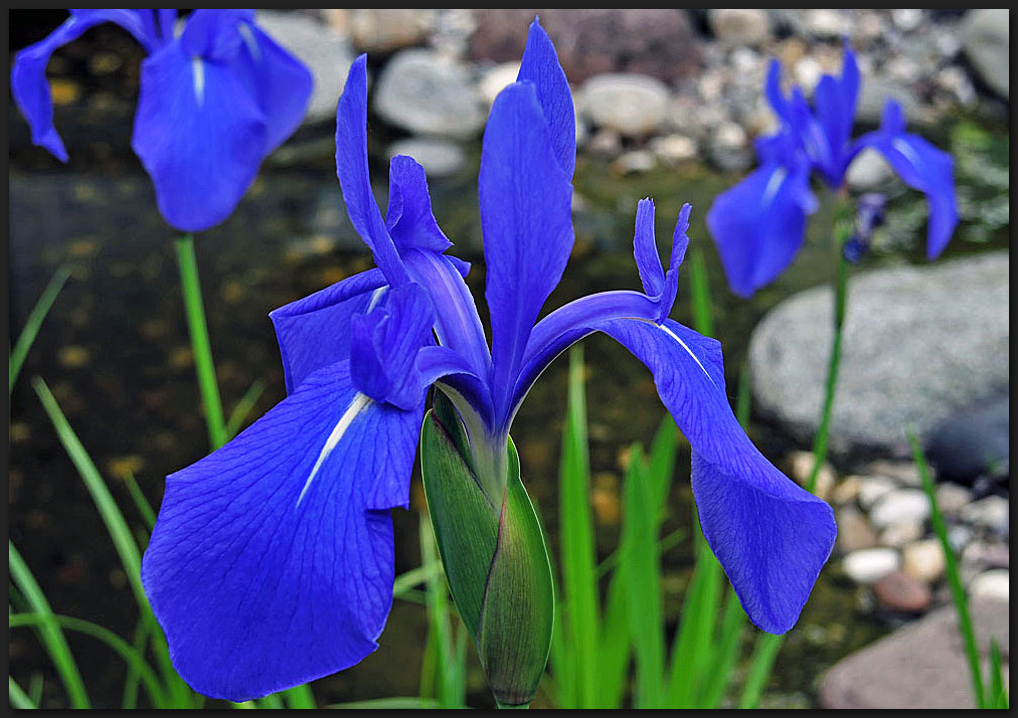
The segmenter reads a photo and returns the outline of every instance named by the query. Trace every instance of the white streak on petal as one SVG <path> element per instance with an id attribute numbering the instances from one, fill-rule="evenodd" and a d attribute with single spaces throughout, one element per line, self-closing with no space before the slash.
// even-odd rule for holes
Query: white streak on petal
<path id="1" fill-rule="evenodd" d="M 299 495 L 296 506 L 299 506 L 304 496 L 324 461 L 341 441 L 344 435 L 358 415 L 374 401 L 366 395 L 358 392 L 332 431 L 320 453 L 316 462 Z"/>
<path id="2" fill-rule="evenodd" d="M 369 312 L 378 304 L 388 287 L 387 285 L 374 290 L 370 299 L 369 304 L 365 311 L 365 314 Z"/>
<path id="3" fill-rule="evenodd" d="M 656 324 L 656 326 L 681 345 L 682 348 L 693 358 L 712 384 L 714 383 L 709 373 L 701 362 L 684 341 L 680 338 L 666 326 L 661 324 Z"/>
<path id="4" fill-rule="evenodd" d="M 779 167 L 774 171 L 769 179 L 762 196 L 760 203 L 762 207 L 769 205 L 780 189 L 788 173 L 784 167 Z"/>
<path id="5" fill-rule="evenodd" d="M 262 57 L 260 48 L 250 26 L 244 22 L 238 23 L 238 30 L 250 53 L 255 62 L 260 62 Z"/>
<path id="6" fill-rule="evenodd" d="M 904 156 L 914 168 L 920 171 L 923 165 L 922 160 L 907 142 L 899 138 L 896 138 L 891 141 L 892 147 Z"/>
<path id="7" fill-rule="evenodd" d="M 202 60 L 199 56 L 194 56 L 192 59 L 193 83 L 196 100 L 199 107 L 203 105 L 205 80 L 204 71 L 204 66 Z"/>

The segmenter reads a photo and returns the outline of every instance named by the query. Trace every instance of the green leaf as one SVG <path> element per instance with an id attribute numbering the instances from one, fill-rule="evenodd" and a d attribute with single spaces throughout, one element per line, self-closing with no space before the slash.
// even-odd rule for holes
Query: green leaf
<path id="1" fill-rule="evenodd" d="M 554 590 L 550 562 L 540 523 L 520 478 L 519 457 L 510 438 L 507 484 L 499 522 L 498 540 L 485 591 L 478 642 L 479 654 L 488 675 L 489 684 L 500 706 L 524 706 L 532 701 L 547 663 L 554 623 Z"/>
<path id="2" fill-rule="evenodd" d="M 29 315 L 23 328 L 13 348 L 9 353 L 9 394 L 13 391 L 13 387 L 22 367 L 29 350 L 34 342 L 42 323 L 70 274 L 70 269 L 66 266 L 61 266 L 53 276 Z"/>
<path id="3" fill-rule="evenodd" d="M 571 664 L 571 672 L 575 674 L 575 696 L 577 708 L 596 708 L 598 686 L 597 663 L 597 637 L 599 632 L 598 587 L 595 569 L 596 552 L 591 504 L 591 491 L 582 346 L 577 345 L 570 351 L 568 405 L 559 474 L 560 536 L 561 566 L 563 594 L 561 601 L 568 627 L 570 649 L 561 659 Z"/>

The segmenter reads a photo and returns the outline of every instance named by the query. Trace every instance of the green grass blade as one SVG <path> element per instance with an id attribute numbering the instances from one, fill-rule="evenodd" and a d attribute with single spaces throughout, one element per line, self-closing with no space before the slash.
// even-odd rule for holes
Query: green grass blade
<path id="1" fill-rule="evenodd" d="M 740 699 L 739 708 L 747 709 L 757 707 L 764 688 L 770 676 L 775 658 L 784 641 L 784 636 L 760 632 L 758 636 L 750 666 Z"/>
<path id="2" fill-rule="evenodd" d="M 260 380 L 256 380 L 240 400 L 231 413 L 227 421 L 225 429 L 226 435 L 230 438 L 234 437 L 239 431 L 265 389 L 265 384 Z"/>
<path id="3" fill-rule="evenodd" d="M 156 514 L 151 505 L 140 488 L 133 474 L 129 472 L 124 475 L 124 480 L 134 503 L 145 524 L 148 533 L 151 533 L 156 521 Z M 144 545 L 136 540 L 136 544 L 141 548 Z"/>
<path id="4" fill-rule="evenodd" d="M 705 674 L 700 703 L 703 708 L 712 709 L 719 707 L 730 685 L 739 656 L 743 630 L 747 620 L 745 613 L 733 589 L 729 587 L 724 609 L 718 643 L 713 653 L 713 662 Z"/>
<path id="5" fill-rule="evenodd" d="M 459 656 L 450 621 L 450 607 L 444 573 L 433 569 L 426 574 L 426 604 L 429 622 L 428 645 L 431 656 L 431 666 L 426 677 L 422 674 L 422 683 L 429 684 L 429 697 L 434 697 L 441 708 L 459 708 L 465 706 L 466 679 L 465 654 Z M 439 555 L 429 517 L 423 513 L 420 519 L 419 532 L 424 566 L 440 566 Z"/>
<path id="6" fill-rule="evenodd" d="M 907 431 L 914 461 L 919 471 L 923 488 L 927 495 L 931 509 L 930 522 L 941 545 L 945 559 L 946 574 L 956 610 L 958 626 L 964 645 L 970 671 L 974 698 L 977 708 L 986 708 L 986 701 L 977 645 L 964 587 L 959 572 L 957 559 L 948 537 L 947 528 L 936 498 L 936 493 L 926 460 L 918 440 L 912 432 Z"/>
<path id="7" fill-rule="evenodd" d="M 633 636 L 631 636 L 626 597 L 627 590 L 626 565 L 622 563 L 614 572 L 608 586 L 598 647 L 599 685 L 598 708 L 620 708 L 625 693 L 627 675 L 632 653 Z"/>
<path id="8" fill-rule="evenodd" d="M 82 619 L 55 614 L 30 613 L 9 615 L 9 627 L 30 626 L 44 627 L 55 621 L 60 627 L 87 635 L 100 641 L 120 655 L 126 663 L 133 666 L 140 676 L 154 707 L 159 708 L 166 707 L 162 687 L 157 676 L 139 653 L 128 643 L 111 631 L 101 626 Z"/>
<path id="9" fill-rule="evenodd" d="M 708 667 L 713 660 L 713 636 L 717 615 L 722 575 L 717 562 L 698 531 L 697 544 L 697 556 L 693 576 L 686 594 L 676 635 L 671 652 L 671 660 L 668 704 L 674 708 L 687 708 L 700 707 L 694 697 L 699 682 L 704 679 Z"/>
<path id="10" fill-rule="evenodd" d="M 288 709 L 316 709 L 317 707 L 313 692 L 311 688 L 308 684 L 303 684 L 280 692 Z"/>
<path id="11" fill-rule="evenodd" d="M 433 700 L 416 697 L 389 697 L 378 699 L 332 704 L 325 707 L 331 709 L 350 709 L 357 710 L 368 709 L 372 710 L 431 709 L 438 707 L 438 703 Z"/>
<path id="12" fill-rule="evenodd" d="M 705 336 L 714 336 L 713 314 L 709 286 L 708 275 L 702 250 L 694 248 L 690 255 L 688 281 L 690 282 L 691 304 L 694 321 L 694 329 Z"/>
<path id="13" fill-rule="evenodd" d="M 626 569 L 622 574 L 626 582 L 626 601 L 636 667 L 636 687 L 634 691 L 634 706 L 642 708 L 663 708 L 665 696 L 664 675 L 664 646 L 660 570 L 656 542 L 658 508 L 654 503 L 641 446 L 633 445 L 623 484 L 623 524 L 622 528 L 623 558 Z"/>
<path id="14" fill-rule="evenodd" d="M 67 421 L 56 400 L 42 379 L 34 376 L 32 384 L 65 449 L 85 484 L 97 508 L 118 553 L 138 605 L 143 611 L 148 610 L 148 601 L 142 586 L 140 576 L 140 553 L 134 537 L 107 486 L 84 447 Z"/>
<path id="15" fill-rule="evenodd" d="M 86 690 L 78 668 L 55 615 L 27 565 L 23 560 L 13 543 L 9 539 L 9 572 L 24 597 L 27 604 L 39 618 L 37 625 L 40 637 L 58 672 L 67 693 L 70 705 L 75 708 L 89 708 L 90 704 Z"/>
<path id="16" fill-rule="evenodd" d="M 45 318 L 70 274 L 70 269 L 65 264 L 57 270 L 28 316 L 25 324 L 9 355 L 9 394 L 11 392 L 29 351 Z"/>
<path id="17" fill-rule="evenodd" d="M 1008 692 L 1004 682 L 1003 673 L 1003 663 L 1000 648 L 996 638 L 991 640 L 990 653 L 990 682 L 988 688 L 988 708 L 995 709 L 1009 709 L 1009 704 Z"/>
<path id="18" fill-rule="evenodd" d="M 570 646 L 565 659 L 574 665 L 577 708 L 596 708 L 598 676 L 596 641 L 599 630 L 598 589 L 595 568 L 596 552 L 591 504 L 591 487 L 584 378 L 585 369 L 582 346 L 578 345 L 570 350 L 569 360 L 567 412 L 559 471 L 560 541 L 563 602 Z"/>
<path id="19" fill-rule="evenodd" d="M 18 709 L 36 709 L 39 707 L 38 703 L 33 701 L 31 697 L 16 683 L 13 677 L 9 676 L 9 698 L 11 706 Z"/>

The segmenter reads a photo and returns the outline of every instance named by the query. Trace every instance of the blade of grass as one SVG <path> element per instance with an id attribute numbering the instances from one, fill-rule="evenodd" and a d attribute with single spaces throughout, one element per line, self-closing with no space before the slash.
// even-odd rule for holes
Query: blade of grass
<path id="1" fill-rule="evenodd" d="M 654 708 L 663 707 L 665 697 L 663 621 L 660 587 L 660 575 L 655 532 L 659 507 L 654 505 L 642 449 L 638 443 L 632 447 L 623 485 L 623 516 L 622 537 L 624 562 L 627 568 L 622 574 L 626 579 L 626 601 L 636 666 L 636 687 L 634 691 L 634 706 L 640 708 Z"/>
<path id="2" fill-rule="evenodd" d="M 433 680 L 434 696 L 441 708 L 459 708 L 464 706 L 466 686 L 464 655 L 457 655 L 450 623 L 450 608 L 444 573 L 432 570 L 428 575 L 426 583 L 426 603 L 429 621 L 429 642 L 432 646 L 432 656 L 438 660 L 433 666 Z M 423 563 L 428 566 L 441 563 L 429 517 L 422 513 L 419 528 Z"/>
<path id="3" fill-rule="evenodd" d="M 416 697 L 390 697 L 384 698 L 327 705 L 326 708 L 335 709 L 379 709 L 386 710 L 409 709 L 425 709 L 438 708 L 437 701 Z"/>
<path id="4" fill-rule="evenodd" d="M 12 707 L 19 709 L 38 709 L 38 703 L 34 702 L 28 694 L 20 688 L 20 687 L 15 681 L 13 677 L 9 676 L 9 700 Z"/>
<path id="5" fill-rule="evenodd" d="M 559 472 L 560 539 L 562 590 L 570 647 L 565 660 L 573 663 L 575 674 L 576 708 L 595 708 L 597 699 L 597 662 L 596 639 L 599 632 L 599 616 L 595 567 L 596 552 L 591 505 L 591 488 L 584 379 L 585 369 L 582 346 L 577 344 L 570 352 L 569 358 L 567 410 Z"/>
<path id="6" fill-rule="evenodd" d="M 28 567 L 9 538 L 9 572 L 27 603 L 39 618 L 37 625 L 40 637 L 55 666 L 67 693 L 70 705 L 75 708 L 90 708 L 90 702 L 80 672 L 54 613 Z"/>
<path id="7" fill-rule="evenodd" d="M 1003 663 L 1000 648 L 996 638 L 991 640 L 990 651 L 990 682 L 988 688 L 988 708 L 995 709 L 1009 709 L 1008 691 L 1004 683 L 1003 672 Z"/>
<path id="8" fill-rule="evenodd" d="M 234 437 L 239 431 L 244 422 L 247 418 L 265 389 L 265 383 L 257 379 L 239 401 L 230 415 L 225 428 L 226 434 L 228 438 Z"/>
<path id="9" fill-rule="evenodd" d="M 69 266 L 64 265 L 59 268 L 50 280 L 36 304 L 28 315 L 26 322 L 13 348 L 9 353 L 9 395 L 13 390 L 14 385 L 29 351 L 45 318 L 70 274 Z"/>
<path id="10" fill-rule="evenodd" d="M 947 527 L 936 498 L 936 493 L 925 456 L 916 437 L 910 429 L 907 433 L 911 448 L 912 454 L 931 508 L 930 523 L 940 543 L 945 559 L 945 570 L 957 614 L 958 628 L 962 638 L 969 666 L 974 698 L 977 708 L 987 707 L 977 645 L 965 591 L 958 568 L 958 561 L 948 537 Z"/>
<path id="11" fill-rule="evenodd" d="M 129 471 L 124 477 L 124 481 L 135 505 L 145 524 L 147 531 L 150 533 L 154 527 L 156 520 L 156 514 L 151 505 L 140 488 L 133 474 Z M 142 544 L 138 542 L 139 548 L 142 548 Z"/>
<path id="12" fill-rule="evenodd" d="M 156 674 L 137 651 L 128 643 L 108 629 L 83 619 L 49 613 L 49 614 L 36 613 L 9 615 L 9 628 L 23 626 L 45 626 L 55 621 L 60 627 L 87 635 L 100 641 L 120 655 L 124 661 L 136 669 L 155 708 L 164 708 L 166 704 L 162 687 Z"/>

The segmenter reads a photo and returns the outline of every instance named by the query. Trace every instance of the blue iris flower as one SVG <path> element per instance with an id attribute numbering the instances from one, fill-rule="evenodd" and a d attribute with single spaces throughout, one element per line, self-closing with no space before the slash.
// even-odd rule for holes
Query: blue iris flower
<path id="1" fill-rule="evenodd" d="M 958 219 L 951 157 L 921 137 L 905 132 L 905 122 L 900 105 L 892 99 L 886 102 L 879 128 L 852 140 L 851 136 L 861 79 L 855 57 L 846 42 L 840 78 L 825 74 L 815 88 L 812 108 L 797 86 L 787 98 L 780 89 L 780 64 L 772 59 L 765 85 L 765 92 L 780 124 L 775 134 L 758 139 L 755 148 L 761 165 L 738 184 L 717 197 L 705 217 L 733 292 L 746 298 L 781 274 L 793 259 L 805 239 L 806 217 L 817 209 L 817 202 L 809 186 L 814 173 L 831 188 L 841 188 L 850 162 L 866 147 L 879 151 L 907 185 L 926 194 L 929 210 L 927 257 L 932 260 L 940 254 L 950 239 Z"/>
<path id="2" fill-rule="evenodd" d="M 272 312 L 283 361 L 288 396 L 223 448 L 167 478 L 163 505 L 141 568 L 145 589 L 166 633 L 176 669 L 194 688 L 210 696 L 241 700 L 277 691 L 354 665 L 375 649 L 391 606 L 394 571 L 391 507 L 408 507 L 410 479 L 428 390 L 432 386 L 452 399 L 466 430 L 479 480 L 489 494 L 503 490 L 509 426 L 532 384 L 555 357 L 584 336 L 601 331 L 621 342 L 653 372 L 660 397 L 693 446 L 692 484 L 704 533 L 755 624 L 770 632 L 785 632 L 795 623 L 837 534 L 830 507 L 789 480 L 757 450 L 734 417 L 726 397 L 720 344 L 668 318 L 687 241 L 688 204 L 679 215 L 667 270 L 661 265 L 654 234 L 654 204 L 645 198 L 637 209 L 634 250 L 644 291 L 611 291 L 582 297 L 537 319 L 561 276 L 572 248 L 571 199 L 576 147 L 574 111 L 569 87 L 550 40 L 536 20 L 530 30 L 519 76 L 494 101 L 483 140 L 479 193 L 492 338 L 491 350 L 464 277 L 469 267 L 446 252 L 451 245 L 434 219 L 424 169 L 410 157 L 396 156 L 390 162 L 388 208 L 384 219 L 370 189 L 366 141 L 366 60 L 362 54 L 352 65 L 337 110 L 337 173 L 352 224 L 372 252 L 377 266 Z"/>
<path id="3" fill-rule="evenodd" d="M 132 147 L 153 180 L 159 209 L 168 222 L 181 231 L 201 231 L 225 221 L 253 181 L 263 159 L 293 133 L 303 119 L 313 86 L 311 71 L 256 26 L 253 10 L 195 10 L 177 32 L 177 10 L 99 10 L 71 10 L 71 16 L 45 39 L 18 52 L 11 73 L 11 88 L 15 101 L 31 126 L 32 140 L 66 163 L 69 156 L 53 124 L 53 107 L 45 70 L 52 53 L 98 24 L 113 22 L 128 31 L 148 53 L 142 64 L 139 99 L 134 122 Z"/>

